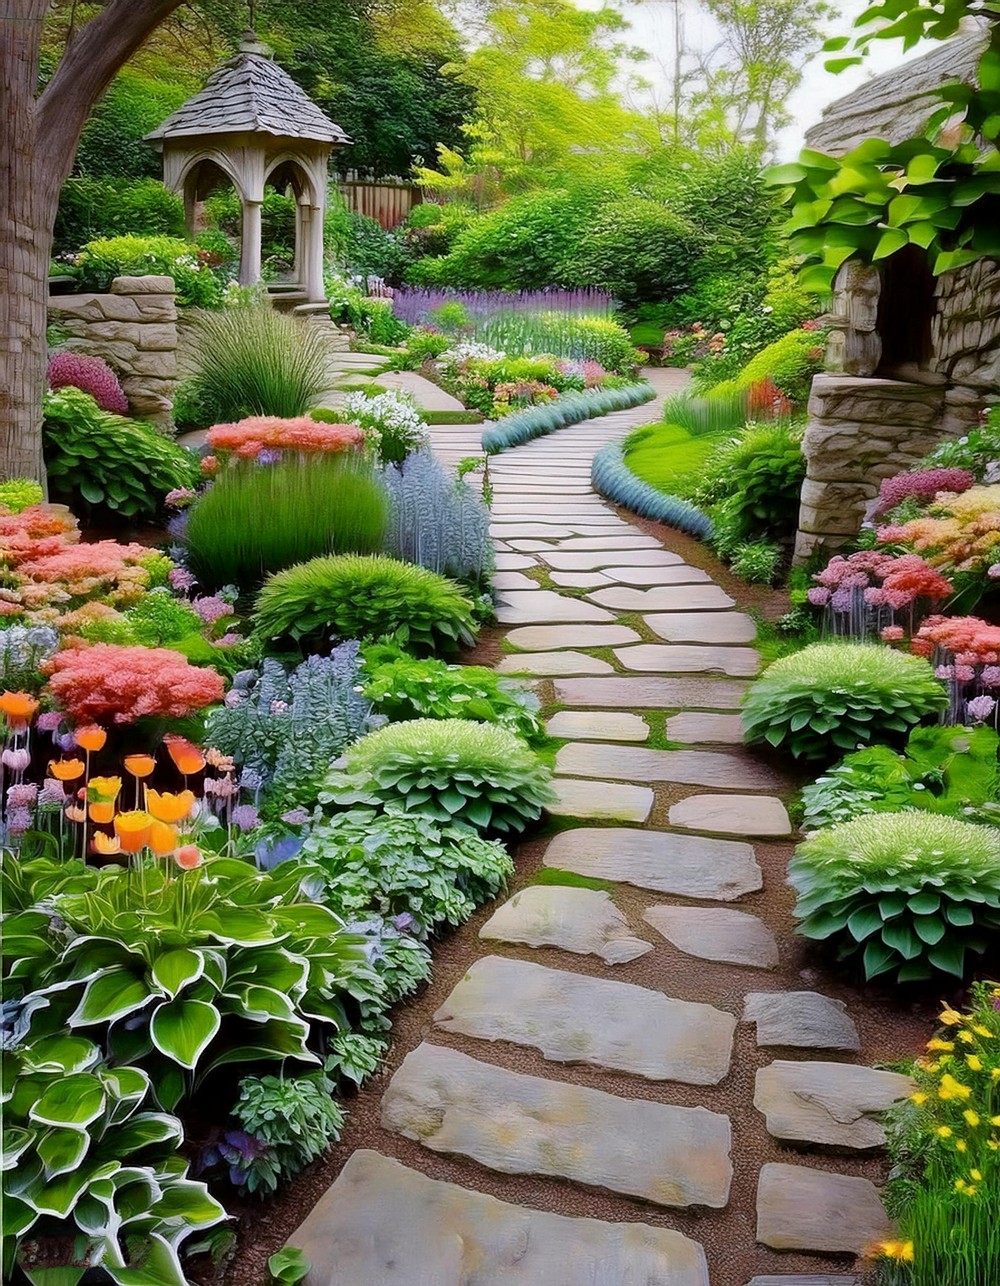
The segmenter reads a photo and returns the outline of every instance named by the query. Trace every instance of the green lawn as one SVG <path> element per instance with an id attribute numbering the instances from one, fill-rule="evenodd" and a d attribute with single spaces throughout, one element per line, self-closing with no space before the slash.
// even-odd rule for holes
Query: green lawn
<path id="1" fill-rule="evenodd" d="M 633 345 L 658 346 L 663 342 L 664 327 L 651 322 L 637 322 L 630 330 Z"/>
<path id="2" fill-rule="evenodd" d="M 730 435 L 723 433 L 694 436 L 678 425 L 657 423 L 634 431 L 626 441 L 625 462 L 634 474 L 664 493 L 683 496 L 688 494 L 700 471 L 701 467 L 717 446 Z"/>

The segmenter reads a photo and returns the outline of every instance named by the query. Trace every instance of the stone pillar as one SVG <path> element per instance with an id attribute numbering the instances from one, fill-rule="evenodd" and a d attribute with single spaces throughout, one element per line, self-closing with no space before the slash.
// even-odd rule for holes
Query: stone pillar
<path id="1" fill-rule="evenodd" d="M 254 285 L 261 280 L 262 228 L 262 201 L 246 199 L 243 203 L 241 242 L 240 283 L 245 286 Z"/>
<path id="2" fill-rule="evenodd" d="M 877 318 L 881 281 L 878 269 L 856 260 L 848 260 L 840 269 L 835 281 L 833 302 L 827 320 L 830 327 L 827 355 L 827 368 L 849 375 L 864 376 L 875 373 L 881 359 L 882 345 L 877 330 Z"/>
<path id="3" fill-rule="evenodd" d="M 305 276 L 303 284 L 310 302 L 322 302 L 326 299 L 324 283 L 323 206 L 309 206 L 305 214 L 303 225 L 305 249 L 305 260 L 304 264 Z"/>

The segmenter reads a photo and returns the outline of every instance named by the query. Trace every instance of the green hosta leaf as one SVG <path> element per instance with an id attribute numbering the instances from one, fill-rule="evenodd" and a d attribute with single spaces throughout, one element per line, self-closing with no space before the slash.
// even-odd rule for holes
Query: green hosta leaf
<path id="1" fill-rule="evenodd" d="M 214 1005 L 198 1000 L 176 999 L 157 1007 L 151 1020 L 150 1033 L 154 1044 L 161 1052 L 186 1069 L 193 1070 L 199 1058 L 219 1030 L 222 1018 Z"/>
<path id="2" fill-rule="evenodd" d="M 914 960 L 901 966 L 897 974 L 897 980 L 901 983 L 926 980 L 933 976 L 933 971 L 924 961 Z"/>
<path id="3" fill-rule="evenodd" d="M 847 921 L 847 927 L 856 941 L 862 942 L 882 927 L 883 921 L 877 907 L 863 906 L 853 913 Z"/>
<path id="4" fill-rule="evenodd" d="M 876 246 L 872 256 L 873 260 L 877 260 L 888 257 L 909 244 L 909 237 L 905 230 L 897 228 L 887 228 L 882 234 Z"/>
<path id="5" fill-rule="evenodd" d="M 225 1208 L 211 1195 L 203 1182 L 179 1177 L 163 1188 L 162 1195 L 153 1208 L 153 1213 L 160 1219 L 182 1220 L 187 1227 L 205 1228 L 227 1218 Z"/>
<path id="6" fill-rule="evenodd" d="M 964 975 L 964 966 L 966 947 L 964 943 L 955 939 L 949 939 L 930 949 L 927 954 L 928 961 L 937 969 L 960 978 Z"/>
<path id="7" fill-rule="evenodd" d="M 896 921 L 883 925 L 881 936 L 884 943 L 895 950 L 907 960 L 913 959 L 921 954 L 922 948 L 921 941 L 910 926 L 901 920 Z"/>
<path id="8" fill-rule="evenodd" d="M 109 970 L 88 983 L 78 1007 L 68 1021 L 71 1027 L 109 1022 L 143 1008 L 152 994 L 143 979 L 137 977 L 127 969 L 119 967 Z"/>
<path id="9" fill-rule="evenodd" d="M 183 1127 L 177 1118 L 168 1114 L 147 1112 L 136 1115 L 115 1131 L 113 1137 L 116 1154 L 123 1157 L 147 1147 L 172 1140 L 179 1144 L 183 1142 Z"/>
<path id="10" fill-rule="evenodd" d="M 958 927 L 966 927 L 972 925 L 976 919 L 971 907 L 959 903 L 947 902 L 944 909 L 946 917 L 951 924 Z"/>
<path id="11" fill-rule="evenodd" d="M 890 970 L 898 961 L 897 953 L 878 938 L 874 938 L 868 941 L 864 951 L 863 962 L 866 979 L 869 980 Z"/>
<path id="12" fill-rule="evenodd" d="M 932 915 L 940 909 L 941 903 L 940 895 L 927 890 L 924 890 L 909 897 L 907 904 L 910 910 L 919 916 L 925 916 Z"/>
<path id="13" fill-rule="evenodd" d="M 7 1125 L 3 1131 L 3 1152 L 0 1164 L 0 1170 L 7 1171 L 14 1168 L 20 1158 L 28 1148 L 32 1146 L 36 1136 L 34 1132 L 20 1127 Z"/>
<path id="14" fill-rule="evenodd" d="M 61 1174 L 77 1169 L 86 1155 L 90 1145 L 90 1137 L 86 1130 L 58 1128 L 48 1131 L 38 1142 L 37 1150 L 45 1168 L 46 1179 L 51 1179 Z"/>
<path id="15" fill-rule="evenodd" d="M 79 1199 L 93 1181 L 114 1174 L 120 1167 L 116 1160 L 90 1168 L 86 1167 L 61 1175 L 45 1184 L 42 1189 L 24 1195 L 41 1213 L 63 1218 L 70 1213 Z"/>
<path id="16" fill-rule="evenodd" d="M 936 916 L 929 916 L 917 915 L 913 921 L 913 926 L 920 939 L 930 946 L 935 946 L 945 936 L 946 928 L 943 922 Z"/>
<path id="17" fill-rule="evenodd" d="M 188 985 L 201 977 L 204 970 L 204 959 L 200 952 L 189 948 L 178 948 L 167 952 L 157 957 L 152 966 L 152 976 L 157 985 L 170 996 L 174 997 Z"/>
<path id="18" fill-rule="evenodd" d="M 64 1035 L 54 1035 L 34 1042 L 23 1051 L 26 1068 L 41 1072 L 60 1072 L 68 1074 L 86 1070 L 100 1060 L 101 1052 L 97 1045 L 83 1037 Z"/>
<path id="19" fill-rule="evenodd" d="M 106 1100 L 105 1088 L 98 1077 L 90 1073 L 78 1073 L 61 1079 L 51 1084 L 29 1110 L 29 1118 L 41 1124 L 69 1127 L 78 1130 L 84 1130 L 103 1113 Z"/>
<path id="20" fill-rule="evenodd" d="M 4 1240 L 16 1237 L 29 1230 L 39 1216 L 26 1201 L 7 1193 L 0 1205 L 0 1226 Z"/>
<path id="21" fill-rule="evenodd" d="M 156 1233 L 152 1233 L 143 1239 L 132 1264 L 127 1268 L 118 1267 L 108 1268 L 111 1279 L 119 1286 L 188 1286 L 188 1281 L 180 1261 L 178 1253 L 163 1237 Z"/>

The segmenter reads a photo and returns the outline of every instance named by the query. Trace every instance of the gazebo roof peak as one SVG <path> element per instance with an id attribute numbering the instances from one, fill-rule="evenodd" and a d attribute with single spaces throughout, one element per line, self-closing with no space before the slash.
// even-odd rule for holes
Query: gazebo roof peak
<path id="1" fill-rule="evenodd" d="M 349 145 L 352 139 L 320 109 L 273 59 L 272 52 L 252 31 L 247 31 L 237 52 L 212 72 L 203 89 L 190 98 L 146 138 L 161 143 L 165 140 L 231 133 L 259 133 L 281 138 L 309 140 L 338 145 Z"/>

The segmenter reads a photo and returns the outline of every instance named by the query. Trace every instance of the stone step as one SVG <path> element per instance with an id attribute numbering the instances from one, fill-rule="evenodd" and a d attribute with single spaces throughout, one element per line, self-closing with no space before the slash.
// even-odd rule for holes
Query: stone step
<path id="1" fill-rule="evenodd" d="M 655 1080 L 675 1080 L 698 1085 L 716 1085 L 728 1073 L 736 1018 L 709 1005 L 675 1000 L 660 992 L 629 984 L 555 969 L 532 962 L 493 956 L 476 961 L 433 1017 L 439 1028 L 490 1041 L 500 1040 L 536 1048 L 549 1061 L 586 1063 Z"/>
<path id="2" fill-rule="evenodd" d="M 626 963 L 651 951 L 654 944 L 632 934 L 628 921 L 606 891 L 556 885 L 536 885 L 522 889 L 496 910 L 478 934 L 481 939 L 525 945 L 535 948 L 554 947 L 576 954 L 598 955 L 606 964 Z"/>
<path id="3" fill-rule="evenodd" d="M 882 1147 L 886 1141 L 885 1131 L 877 1116 L 913 1092 L 916 1083 L 908 1076 L 866 1067 L 834 1062 L 795 1062 L 777 1060 L 756 1072 L 754 1107 L 765 1116 L 768 1132 L 777 1139 L 861 1150 Z"/>
<path id="4" fill-rule="evenodd" d="M 642 1224 L 569 1217 L 504 1202 L 486 1194 L 429 1178 L 377 1152 L 365 1149 L 352 1153 L 340 1175 L 288 1241 L 312 1264 L 305 1286 L 471 1286 L 597 1286 L 709 1286 L 707 1262 L 701 1245 L 676 1231 Z"/>
<path id="5" fill-rule="evenodd" d="M 762 888 L 763 876 L 750 845 L 734 841 L 624 828 L 580 828 L 562 832 L 550 841 L 543 856 L 544 865 L 591 877 L 626 883 L 643 889 L 695 899 L 729 901 Z"/>
<path id="6" fill-rule="evenodd" d="M 539 590 L 532 591 L 509 591 L 500 593 L 496 614 L 498 622 L 502 624 L 525 624 L 613 622 L 615 618 L 611 612 L 581 600 L 564 597 L 550 590 Z"/>
<path id="7" fill-rule="evenodd" d="M 608 708 L 632 710 L 697 708 L 723 710 L 739 709 L 747 688 L 745 683 L 727 679 L 654 677 L 625 677 L 566 679 L 555 684 L 555 699 L 558 704 L 573 707 Z"/>
<path id="8" fill-rule="evenodd" d="M 891 1225 L 874 1185 L 868 1179 L 795 1165 L 770 1163 L 762 1166 L 757 1191 L 757 1240 L 772 1249 L 859 1255 L 873 1244 L 891 1235 Z"/>
<path id="9" fill-rule="evenodd" d="M 669 808 L 668 818 L 670 825 L 692 830 L 723 834 L 778 838 L 790 835 L 792 831 L 791 823 L 782 800 L 769 796 L 739 795 L 712 795 L 700 794 L 688 797 Z"/>
<path id="10" fill-rule="evenodd" d="M 644 1199 L 660 1206 L 724 1208 L 732 1179 L 730 1119 L 700 1107 L 687 1108 L 625 1098 L 561 1081 L 526 1075 L 485 1063 L 450 1048 L 423 1043 L 405 1057 L 382 1099 L 381 1125 L 434 1151 L 465 1156 L 502 1173 L 547 1175 Z"/>
<path id="11" fill-rule="evenodd" d="M 531 651 L 583 648 L 609 647 L 630 642 L 639 642 L 640 635 L 631 628 L 617 624 L 607 625 L 556 625 L 529 626 L 512 629 L 506 635 L 506 643 L 516 648 Z"/>
<path id="12" fill-rule="evenodd" d="M 735 606 L 735 601 L 717 585 L 711 583 L 704 585 L 663 586 L 645 590 L 624 586 L 613 586 L 596 590 L 589 595 L 590 599 L 601 606 L 621 611 L 649 612 L 707 610 L 725 610 Z"/>
<path id="13" fill-rule="evenodd" d="M 749 756 L 710 750 L 661 750 L 580 742 L 571 742 L 558 749 L 555 766 L 558 774 L 652 783 L 658 782 L 713 787 L 729 790 L 779 790 L 788 784 L 784 776 Z"/>
<path id="14" fill-rule="evenodd" d="M 675 643 L 700 643 L 716 645 L 752 643 L 756 637 L 757 630 L 753 619 L 746 614 L 734 611 L 718 612 L 700 612 L 683 610 L 645 615 L 645 622 L 654 633 L 668 642 Z"/>
<path id="15" fill-rule="evenodd" d="M 717 714 L 693 711 L 670 716 L 665 722 L 665 737 L 670 741 L 686 744 L 723 743 L 737 745 L 743 742 L 742 720 L 739 715 Z"/>
<path id="16" fill-rule="evenodd" d="M 521 652 L 505 656 L 496 667 L 497 672 L 503 674 L 523 674 L 535 676 L 596 675 L 615 673 L 613 666 L 607 661 L 572 650 L 533 653 Z"/>
<path id="17" fill-rule="evenodd" d="M 627 712 L 579 711 L 558 711 L 546 724 L 547 734 L 553 738 L 585 741 L 637 743 L 646 741 L 650 734 L 649 726 L 641 717 Z"/>
<path id="18" fill-rule="evenodd" d="M 763 969 L 775 969 L 779 960 L 777 943 L 771 930 L 758 917 L 732 909 L 679 907 L 661 905 L 648 908 L 642 918 L 681 952 L 703 959 Z"/>
<path id="19" fill-rule="evenodd" d="M 679 566 L 682 561 L 678 555 L 660 548 L 602 549 L 587 551 L 558 547 L 545 554 L 545 561 L 551 568 L 567 571 L 591 571 L 613 566 L 645 566 L 660 567 Z"/>
<path id="20" fill-rule="evenodd" d="M 635 587 L 651 587 L 698 583 L 705 584 L 710 583 L 710 578 L 706 572 L 701 569 L 682 564 L 660 567 L 642 567 L 612 566 L 605 569 L 606 576 L 612 581 L 623 585 Z"/>
<path id="21" fill-rule="evenodd" d="M 647 820 L 652 810 L 654 795 L 651 789 L 630 784 L 555 777 L 551 783 L 555 798 L 545 808 L 550 815 L 592 820 L 617 821 L 641 823 Z"/>
<path id="22" fill-rule="evenodd" d="M 837 999 L 809 991 L 785 992 L 753 992 L 746 995 L 743 1021 L 756 1024 L 757 1047 L 815 1048 L 860 1051 L 860 1039 L 856 1026 L 846 1013 L 846 1005 Z"/>
<path id="23" fill-rule="evenodd" d="M 615 650 L 615 656 L 626 669 L 638 672 L 655 673 L 687 673 L 722 674 L 738 677 L 752 677 L 760 669 L 760 656 L 754 649 L 736 646 L 711 646 L 652 644 L 641 644 Z"/>

